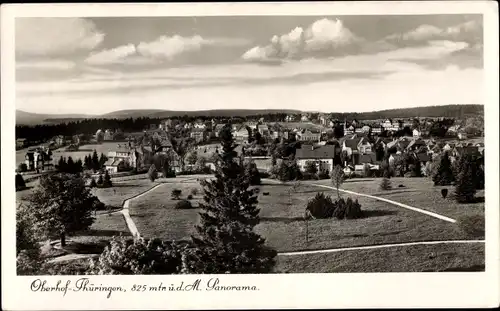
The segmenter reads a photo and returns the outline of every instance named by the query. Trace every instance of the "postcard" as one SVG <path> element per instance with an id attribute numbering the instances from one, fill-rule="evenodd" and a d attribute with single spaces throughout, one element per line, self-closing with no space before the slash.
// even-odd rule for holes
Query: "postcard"
<path id="1" fill-rule="evenodd" d="M 369 308 L 380 307 L 494 307 L 499 305 L 498 88 L 498 5 L 489 1 L 395 2 L 168 3 L 158 4 L 24 4 L 2 6 L 2 308 L 9 310 Z"/>

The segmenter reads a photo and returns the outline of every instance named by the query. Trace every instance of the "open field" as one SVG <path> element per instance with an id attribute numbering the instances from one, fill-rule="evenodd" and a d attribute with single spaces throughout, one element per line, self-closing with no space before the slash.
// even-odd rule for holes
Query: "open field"
<path id="1" fill-rule="evenodd" d="M 121 208 L 124 200 L 141 193 L 155 186 L 157 182 L 152 182 L 148 179 L 142 178 L 144 179 L 130 179 L 123 181 L 117 181 L 113 180 L 113 187 L 109 188 L 93 188 L 92 190 L 93 194 L 97 196 L 99 200 L 108 206 L 111 206 L 117 208 Z"/>
<path id="2" fill-rule="evenodd" d="M 320 191 L 336 196 L 335 190 L 330 191 L 311 185 L 303 184 L 298 191 L 292 194 L 291 201 L 288 192 L 290 185 L 264 182 L 259 195 L 259 203 L 261 222 L 255 230 L 266 238 L 268 244 L 280 252 L 321 249 L 391 243 L 436 240 L 448 240 L 467 239 L 468 237 L 458 229 L 457 225 L 420 213 L 368 198 L 358 197 L 365 214 L 364 218 L 353 220 L 319 219 L 304 222 L 303 215 L 307 201 Z M 195 232 L 194 225 L 198 223 L 198 209 L 186 210 L 177 210 L 173 208 L 177 201 L 170 199 L 170 192 L 176 188 L 183 190 L 183 198 L 194 187 L 199 187 L 197 181 L 193 180 L 177 184 L 165 184 L 146 195 L 131 202 L 130 213 L 141 234 L 146 237 L 157 236 L 167 240 L 179 240 L 188 239 Z M 201 198 L 198 194 L 192 201 L 195 206 Z M 271 194 L 264 197 L 263 192 L 268 192 Z M 308 233 L 306 239 L 306 224 Z"/>
<path id="3" fill-rule="evenodd" d="M 381 178 L 368 178 L 352 179 L 345 181 L 341 188 L 347 190 L 358 192 L 360 193 L 374 195 L 433 212 L 455 219 L 461 216 L 480 215 L 484 215 L 484 190 L 480 190 L 476 194 L 478 201 L 477 203 L 459 204 L 453 198 L 454 186 L 433 186 L 433 181 L 429 178 L 407 178 L 397 177 L 390 179 L 393 189 L 386 191 L 379 189 Z M 446 199 L 442 198 L 440 190 L 447 187 L 449 193 Z M 322 180 L 315 183 L 333 186 L 329 180 Z M 405 187 L 399 189 L 398 185 L 404 185 Z"/>
<path id="4" fill-rule="evenodd" d="M 417 272 L 464 271 L 484 271 L 485 244 L 456 244 L 422 245 L 389 248 L 383 249 L 361 250 L 345 251 L 337 253 L 328 253 L 292 256 L 278 256 L 275 272 L 285 273 L 321 273 L 344 272 Z"/>
<path id="5" fill-rule="evenodd" d="M 131 201 L 129 207 L 130 215 L 135 223 L 142 237 L 160 237 L 166 240 L 188 240 L 195 231 L 194 225 L 198 222 L 198 214 L 200 210 L 197 207 L 199 202 L 203 200 L 202 195 L 201 187 L 196 180 L 200 175 L 196 175 L 196 177 L 188 176 L 178 177 L 174 179 L 166 179 L 164 184 L 163 184 L 146 195 Z M 178 210 L 174 208 L 175 204 L 180 201 L 171 199 L 171 194 L 172 190 L 177 189 L 182 190 L 181 199 L 185 199 L 195 187 L 198 191 L 198 194 L 193 196 L 191 202 L 194 208 Z"/>

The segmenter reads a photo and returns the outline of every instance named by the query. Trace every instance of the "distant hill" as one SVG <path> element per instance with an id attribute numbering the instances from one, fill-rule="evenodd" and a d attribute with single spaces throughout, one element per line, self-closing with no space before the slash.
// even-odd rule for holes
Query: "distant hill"
<path id="1" fill-rule="evenodd" d="M 16 110 L 16 125 L 33 125 L 47 123 L 54 123 L 52 122 L 45 122 L 45 120 L 58 119 L 69 119 L 73 120 L 78 119 L 85 119 L 97 117 L 93 115 L 77 114 L 60 114 L 62 115 L 54 114 L 44 114 L 32 113 L 19 110 Z"/>
<path id="2" fill-rule="evenodd" d="M 217 116 L 224 117 L 240 116 L 242 117 L 263 114 L 272 114 L 281 113 L 294 114 L 301 113 L 306 111 L 283 109 L 257 110 L 253 109 L 243 109 L 239 110 L 229 109 L 206 110 L 194 111 L 178 111 L 151 109 L 123 110 L 111 112 L 101 115 L 67 114 L 62 115 L 52 114 L 42 114 L 32 113 L 16 110 L 16 125 L 33 125 L 37 124 L 58 123 L 96 118 L 115 119 L 147 117 L 154 118 L 166 118 L 178 116 L 204 116 L 213 117 Z M 465 116 L 480 115 L 484 114 L 484 105 L 447 105 L 445 106 L 434 106 L 396 109 L 357 113 L 332 113 L 333 117 L 338 118 L 355 118 L 362 120 L 388 118 L 434 117 L 438 117 L 459 118 Z"/>

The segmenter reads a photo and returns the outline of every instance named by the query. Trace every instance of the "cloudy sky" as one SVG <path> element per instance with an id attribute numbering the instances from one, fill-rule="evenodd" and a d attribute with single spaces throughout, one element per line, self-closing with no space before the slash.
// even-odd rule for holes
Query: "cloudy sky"
<path id="1" fill-rule="evenodd" d="M 24 111 L 43 113 L 79 113 L 98 114 L 124 109 L 198 110 L 228 108 L 245 109 L 294 109 L 325 112 L 368 111 L 404 107 L 455 104 L 482 104 L 483 32 L 481 15 L 360 16 L 331 16 L 144 17 L 84 18 L 16 18 L 16 108 Z"/>

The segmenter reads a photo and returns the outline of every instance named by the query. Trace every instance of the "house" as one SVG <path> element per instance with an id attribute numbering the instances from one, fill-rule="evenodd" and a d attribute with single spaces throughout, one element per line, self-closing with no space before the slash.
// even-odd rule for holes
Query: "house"
<path id="1" fill-rule="evenodd" d="M 25 147 L 27 143 L 27 139 L 23 138 L 19 138 L 17 139 L 16 140 L 16 148 L 18 149 L 23 148 Z"/>
<path id="2" fill-rule="evenodd" d="M 113 139 L 113 131 L 108 129 L 106 129 L 104 133 L 103 140 L 108 141 L 114 140 Z"/>
<path id="3" fill-rule="evenodd" d="M 305 114 L 301 116 L 301 122 L 308 122 L 310 121 L 309 117 Z"/>
<path id="4" fill-rule="evenodd" d="M 108 160 L 104 164 L 106 170 L 111 174 L 127 170 L 137 166 L 136 161 L 135 153 L 130 150 L 122 150 L 118 151 L 109 151 L 107 155 Z"/>
<path id="5" fill-rule="evenodd" d="M 340 149 L 333 145 L 316 146 L 308 145 L 303 145 L 301 148 L 296 150 L 295 158 L 297 159 L 297 163 L 300 169 L 304 171 L 310 162 L 315 163 L 319 172 L 329 173 L 333 170 L 335 157 L 340 154 Z"/>
<path id="6" fill-rule="evenodd" d="M 455 144 L 453 143 L 446 143 L 442 148 L 443 151 L 450 151 L 454 149 L 455 148 Z"/>
<path id="7" fill-rule="evenodd" d="M 381 134 L 383 130 L 383 128 L 381 127 L 373 127 L 371 128 L 372 134 Z"/>
<path id="8" fill-rule="evenodd" d="M 193 128 L 190 133 L 190 137 L 196 142 L 194 143 L 200 143 L 205 141 L 206 137 L 206 133 L 205 129 L 201 128 Z"/>
<path id="9" fill-rule="evenodd" d="M 258 132 L 264 137 L 270 136 L 269 135 L 269 129 L 267 125 L 266 125 L 260 124 L 262 125 L 258 125 L 257 128 Z"/>
<path id="10" fill-rule="evenodd" d="M 374 163 L 376 163 L 376 158 L 375 154 L 361 154 L 359 160 L 359 164 L 354 165 L 354 171 L 358 171 L 359 172 L 364 170 L 365 165 L 368 165 L 369 169 L 374 171 L 379 169 L 379 165 Z"/>
<path id="11" fill-rule="evenodd" d="M 353 139 L 347 139 L 343 140 L 342 147 L 342 151 L 346 153 L 347 156 L 353 164 L 355 164 L 359 163 L 359 154 L 358 145 L 361 138 L 355 138 Z"/>
<path id="12" fill-rule="evenodd" d="M 478 150 L 482 155 L 485 148 L 484 143 L 478 143 L 474 145 L 477 147 L 478 147 Z"/>
<path id="13" fill-rule="evenodd" d="M 367 134 L 371 131 L 371 127 L 367 125 L 365 125 L 361 127 L 361 132 Z"/>
<path id="14" fill-rule="evenodd" d="M 425 142 L 422 139 L 418 138 L 416 139 L 414 139 L 409 142 L 405 149 L 407 150 L 416 151 L 416 150 L 427 146 Z"/>
<path id="15" fill-rule="evenodd" d="M 367 138 L 363 137 L 359 140 L 357 147 L 358 151 L 359 149 L 360 154 L 371 154 L 372 152 L 372 145 Z"/>
<path id="16" fill-rule="evenodd" d="M 219 137 L 219 134 L 222 129 L 225 125 L 226 124 L 217 124 L 214 129 L 214 135 L 215 137 Z"/>
<path id="17" fill-rule="evenodd" d="M 258 126 L 257 122 L 247 122 L 246 125 L 247 126 L 251 129 L 254 130 L 252 129 L 257 129 L 257 124 Z"/>
<path id="18" fill-rule="evenodd" d="M 234 137 L 236 141 L 241 142 L 248 141 L 249 136 L 249 132 L 246 126 L 245 125 L 241 125 L 233 134 Z"/>
<path id="19" fill-rule="evenodd" d="M 201 120 L 196 122 L 195 121 L 194 128 L 197 129 L 201 129 L 205 130 L 207 126 L 206 126 L 205 122 L 204 124 Z"/>
<path id="20" fill-rule="evenodd" d="M 95 134 L 95 138 L 97 141 L 101 141 L 104 140 L 104 131 L 103 131 L 100 129 L 98 129 Z M 57 145 L 57 140 L 56 143 Z"/>
<path id="21" fill-rule="evenodd" d="M 160 154 L 166 155 L 169 162 L 169 165 L 171 169 L 178 173 L 182 171 L 181 162 L 180 156 L 171 148 L 157 152 Z"/>
<path id="22" fill-rule="evenodd" d="M 457 135 L 457 136 L 459 140 L 463 140 L 468 138 L 467 134 L 463 132 L 459 132 Z"/>
<path id="23" fill-rule="evenodd" d="M 304 130 L 303 132 L 301 131 L 297 133 L 297 137 L 299 141 L 320 141 L 321 135 L 321 133 L 316 131 L 308 130 Z"/>
<path id="24" fill-rule="evenodd" d="M 63 135 L 58 135 L 54 137 L 53 136 L 53 140 L 57 146 L 63 146 L 65 142 L 65 139 Z"/>
<path id="25" fill-rule="evenodd" d="M 52 152 L 49 150 L 44 150 L 40 148 L 30 149 L 25 155 L 25 162 L 27 169 L 31 171 L 36 170 L 43 170 L 48 166 L 52 166 Z"/>
<path id="26" fill-rule="evenodd" d="M 452 150 L 451 155 L 458 158 L 459 157 L 463 155 L 479 155 L 479 148 L 476 146 L 466 146 L 464 147 L 455 147 L 453 151 Z"/>
<path id="27" fill-rule="evenodd" d="M 420 137 L 421 135 L 420 131 L 417 129 L 413 129 L 412 134 L 413 132 L 413 137 Z"/>

